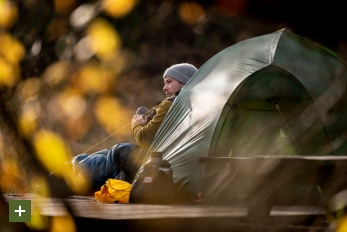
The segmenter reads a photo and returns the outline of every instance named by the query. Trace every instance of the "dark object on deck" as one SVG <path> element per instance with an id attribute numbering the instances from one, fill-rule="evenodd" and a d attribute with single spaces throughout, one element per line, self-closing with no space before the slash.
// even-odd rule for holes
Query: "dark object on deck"
<path id="1" fill-rule="evenodd" d="M 145 164 L 143 168 L 140 172 L 137 178 L 134 182 L 130 194 L 129 203 L 155 204 L 169 204 L 173 202 L 174 195 L 174 184 L 172 176 L 172 170 L 169 163 L 165 160 L 162 159 L 162 152 L 151 152 L 151 158 L 148 163 Z"/>

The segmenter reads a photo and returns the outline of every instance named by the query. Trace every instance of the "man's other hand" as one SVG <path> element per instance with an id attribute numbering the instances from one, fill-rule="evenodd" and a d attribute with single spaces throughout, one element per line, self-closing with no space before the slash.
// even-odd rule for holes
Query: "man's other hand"
<path id="1" fill-rule="evenodd" d="M 144 118 L 143 115 L 137 114 L 135 114 L 132 119 L 131 124 L 132 129 L 136 126 L 140 124 L 143 125 L 147 125 L 148 121 L 149 123 L 150 117 L 149 115 L 146 115 Z"/>

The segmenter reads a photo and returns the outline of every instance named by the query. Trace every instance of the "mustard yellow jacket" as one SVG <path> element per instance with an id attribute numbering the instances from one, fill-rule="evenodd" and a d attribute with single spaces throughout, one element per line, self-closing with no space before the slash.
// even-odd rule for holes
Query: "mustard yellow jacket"
<path id="1" fill-rule="evenodd" d="M 173 102 L 174 97 L 170 97 L 163 100 L 163 101 L 153 108 L 155 110 L 155 114 L 151 120 L 149 121 L 147 125 L 141 125 L 143 124 L 136 125 L 133 129 L 133 135 L 135 140 L 138 145 L 145 148 L 149 148 L 161 124 L 163 120 L 170 108 Z"/>

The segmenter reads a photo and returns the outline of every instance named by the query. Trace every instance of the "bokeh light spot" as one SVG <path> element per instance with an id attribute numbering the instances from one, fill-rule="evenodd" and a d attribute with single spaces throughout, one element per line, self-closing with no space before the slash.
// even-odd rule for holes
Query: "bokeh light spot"
<path id="1" fill-rule="evenodd" d="M 76 2 L 75 0 L 54 0 L 54 5 L 56 12 L 61 14 L 70 12 L 74 7 Z"/>
<path id="2" fill-rule="evenodd" d="M 184 23 L 191 25 L 196 25 L 203 21 L 206 15 L 204 8 L 199 4 L 195 2 L 184 2 L 179 6 L 179 10 L 178 12 L 181 19 Z"/>
<path id="3" fill-rule="evenodd" d="M 8 29 L 12 27 L 16 21 L 18 17 L 18 11 L 17 7 L 13 2 L 5 0 L 0 0 L 0 29 L 1 27 L 7 29 Z"/>
<path id="4" fill-rule="evenodd" d="M 13 191 L 13 188 L 21 177 L 20 175 L 21 173 L 17 163 L 15 159 L 8 158 L 6 159 L 1 160 L 0 165 L 0 187 L 3 192 Z"/>
<path id="5" fill-rule="evenodd" d="M 79 89 L 86 94 L 100 93 L 104 93 L 105 92 L 110 88 L 111 88 L 113 84 L 112 85 L 113 78 L 112 73 L 109 73 L 101 67 L 96 63 L 90 62 L 85 65 L 80 69 L 76 75 L 76 83 Z"/>
<path id="6" fill-rule="evenodd" d="M 37 102 L 30 101 L 25 103 L 22 107 L 22 112 L 19 118 L 19 126 L 20 130 L 24 136 L 28 137 L 35 131 L 38 126 L 39 122 L 40 108 L 38 102 Z"/>
<path id="7" fill-rule="evenodd" d="M 23 45 L 15 38 L 12 36 L 8 34 L 0 34 L 0 45 L 1 43 L 0 50 L 0 55 L 2 55 L 6 60 L 12 64 L 17 64 L 24 58 L 25 54 L 25 49 Z"/>
<path id="8" fill-rule="evenodd" d="M 94 112 L 99 122 L 106 131 L 110 133 L 117 132 L 118 137 L 119 136 L 123 135 L 127 136 L 129 132 L 128 130 L 124 130 L 124 126 L 125 127 L 130 124 L 130 121 L 132 114 L 123 106 L 120 103 L 116 98 L 110 96 L 106 96 L 98 99 L 96 103 L 95 102 Z"/>
<path id="9" fill-rule="evenodd" d="M 336 230 L 336 232 L 346 232 L 347 230 L 347 216 L 345 216 L 341 218 L 338 223 Z"/>
<path id="10" fill-rule="evenodd" d="M 117 18 L 118 17 L 122 17 L 128 14 L 133 9 L 136 4 L 136 0 L 102 0 L 102 7 L 106 13 L 110 16 Z"/>
<path id="11" fill-rule="evenodd" d="M 68 92 L 63 92 L 60 99 L 60 107 L 67 117 L 72 118 L 78 118 L 85 113 L 87 108 L 87 104 L 83 98 L 79 95 L 78 94 L 74 94 L 70 91 L 66 91 Z"/>
<path id="12" fill-rule="evenodd" d="M 57 62 L 51 65 L 46 69 L 44 73 L 43 78 L 44 83 L 48 85 L 53 87 L 63 83 L 64 79 L 65 81 L 69 75 L 70 69 L 69 62 L 63 61 L 59 61 L 61 62 Z"/>
<path id="13" fill-rule="evenodd" d="M 39 207 L 32 207 L 32 212 L 31 221 L 26 223 L 29 228 L 35 231 L 44 231 L 48 228 L 49 224 L 49 220 L 47 216 L 43 215 L 41 211 L 40 213 Z M 35 201 L 31 201 L 33 202 Z M 33 204 L 35 203 L 31 203 Z"/>
<path id="14" fill-rule="evenodd" d="M 76 230 L 76 226 L 75 226 L 73 218 L 69 215 L 64 215 L 66 216 L 58 216 L 52 217 L 51 228 L 50 232 L 62 232 L 60 231 L 69 232 L 75 232 Z"/>
<path id="15" fill-rule="evenodd" d="M 58 95 L 57 100 L 60 111 L 63 113 L 64 121 L 64 126 L 65 130 L 70 138 L 77 140 L 81 138 L 86 134 L 90 127 L 92 122 L 90 118 L 87 113 L 87 103 L 85 99 L 75 90 L 70 88 L 67 88 Z"/>
<path id="16" fill-rule="evenodd" d="M 76 59 L 80 61 L 86 61 L 90 59 L 94 54 L 94 50 L 93 52 L 91 48 L 90 48 L 88 40 L 90 39 L 87 37 L 85 37 L 80 40 L 79 41 L 75 46 L 74 50 Z"/>
<path id="17" fill-rule="evenodd" d="M 71 26 L 73 26 L 76 30 L 80 30 L 84 28 L 93 18 L 96 13 L 95 14 L 95 9 L 94 5 L 90 4 L 83 4 L 74 10 L 71 14 L 69 19 Z"/>
<path id="18" fill-rule="evenodd" d="M 111 24 L 106 21 L 101 19 L 97 19 L 89 25 L 87 31 L 87 35 L 89 38 L 88 42 L 89 42 L 91 48 L 100 59 L 107 59 L 116 55 L 114 54 L 117 53 L 121 46 L 121 41 L 120 37 L 118 33 Z"/>
<path id="19" fill-rule="evenodd" d="M 0 56 L 0 86 L 3 86 L 12 87 L 17 83 L 19 76 L 19 71 L 17 66 L 12 65 L 8 62 L 2 58 Z"/>
<path id="20" fill-rule="evenodd" d="M 29 99 L 32 98 L 38 98 L 39 93 L 42 86 L 41 85 L 41 80 L 37 78 L 31 78 L 21 82 L 20 90 L 20 94 L 23 100 Z"/>

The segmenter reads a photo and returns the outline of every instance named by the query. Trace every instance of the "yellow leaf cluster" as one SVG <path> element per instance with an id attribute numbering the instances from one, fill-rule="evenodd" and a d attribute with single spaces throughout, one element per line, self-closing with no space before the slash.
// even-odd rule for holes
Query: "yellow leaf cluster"
<path id="1" fill-rule="evenodd" d="M 17 82 L 19 78 L 20 69 L 19 62 L 23 59 L 25 54 L 25 50 L 22 44 L 16 39 L 9 34 L 4 33 L 0 35 L 0 45 L 1 43 L 0 50 L 0 85 L 4 85 L 10 87 L 14 86 Z"/>
<path id="2" fill-rule="evenodd" d="M 11 64 L 18 64 L 24 57 L 25 53 L 25 49 L 23 45 L 15 38 L 9 34 L 5 33 L 4 34 L 0 34 L 0 45 L 1 43 L 0 50 L 0 55 L 2 55 L 6 60 L 8 62 Z"/>
<path id="3" fill-rule="evenodd" d="M 72 215 L 66 215 L 62 216 L 56 216 L 52 217 L 51 228 L 50 232 L 58 232 L 62 231 L 67 232 L 73 232 L 77 231 L 76 228 L 76 224 L 75 226 L 74 219 L 70 216 Z"/>
<path id="4" fill-rule="evenodd" d="M 66 171 L 65 167 L 67 168 L 69 167 L 63 164 L 71 162 L 72 156 L 69 148 L 60 136 L 50 131 L 42 129 L 35 134 L 34 139 L 34 144 L 35 148 L 38 158 L 44 166 L 49 171 L 54 171 L 57 175 L 64 176 L 66 175 Z"/>
<path id="5" fill-rule="evenodd" d="M 88 105 L 87 107 L 87 102 L 80 93 L 74 88 L 66 88 L 58 95 L 57 99 L 57 103 L 59 110 L 62 114 L 65 131 L 66 131 L 69 137 L 76 140 L 82 138 L 86 134 L 90 127 L 92 122 L 90 117 L 88 117 L 87 111 Z"/>
<path id="6" fill-rule="evenodd" d="M 123 128 L 130 124 L 130 119 L 131 117 L 128 111 L 125 107 L 121 105 L 117 99 L 109 96 L 104 96 L 97 100 L 95 104 L 94 111 L 97 118 L 101 125 L 110 133 L 117 132 L 117 136 L 123 135 L 127 135 L 128 131 Z"/>
<path id="7" fill-rule="evenodd" d="M 31 107 L 26 107 L 25 109 L 20 116 L 19 121 L 19 127 L 21 131 L 24 136 L 28 137 L 35 131 L 38 126 L 39 122 L 38 123 L 39 116 L 39 112 L 35 106 L 29 106 Z"/>
<path id="8" fill-rule="evenodd" d="M 99 94 L 103 93 L 108 90 L 108 88 L 112 85 L 111 80 L 112 82 L 112 76 L 111 76 L 97 64 L 95 63 L 89 63 L 81 67 L 76 76 L 76 84 L 81 91 L 87 94 L 94 93 Z"/>
<path id="9" fill-rule="evenodd" d="M 346 232 L 347 230 L 347 216 L 345 216 L 341 218 L 338 223 L 336 230 L 336 232 Z"/>
<path id="10" fill-rule="evenodd" d="M 17 82 L 19 78 L 19 67 L 11 64 L 4 59 L 0 57 L 0 86 L 4 86 L 13 87 Z"/>
<path id="11" fill-rule="evenodd" d="M 102 3 L 102 7 L 104 10 L 109 16 L 117 18 L 122 17 L 126 15 L 132 11 L 137 2 L 136 0 L 103 0 Z"/>
<path id="12" fill-rule="evenodd" d="M 121 39 L 118 33 L 110 23 L 105 20 L 101 19 L 97 19 L 90 24 L 87 30 L 87 35 L 89 43 L 91 48 L 100 59 L 109 59 L 115 56 L 121 46 Z"/>
<path id="13" fill-rule="evenodd" d="M 7 29 L 11 28 L 16 21 L 18 17 L 18 11 L 17 6 L 16 6 L 11 2 L 7 0 L 0 0 L 0 27 Z"/>
<path id="14" fill-rule="evenodd" d="M 32 207 L 32 212 L 31 221 L 26 223 L 29 228 L 33 230 L 42 231 L 48 228 L 49 224 L 49 220 L 48 216 L 39 213 L 41 213 L 38 207 Z"/>

